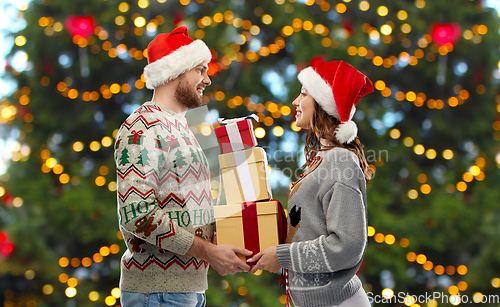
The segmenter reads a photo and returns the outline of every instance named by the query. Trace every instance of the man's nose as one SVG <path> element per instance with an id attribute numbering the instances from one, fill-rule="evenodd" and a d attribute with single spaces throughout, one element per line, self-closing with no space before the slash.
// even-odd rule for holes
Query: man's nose
<path id="1" fill-rule="evenodd" d="M 211 80 L 210 78 L 206 73 L 203 80 L 203 82 L 206 86 L 210 86 L 211 84 Z"/>

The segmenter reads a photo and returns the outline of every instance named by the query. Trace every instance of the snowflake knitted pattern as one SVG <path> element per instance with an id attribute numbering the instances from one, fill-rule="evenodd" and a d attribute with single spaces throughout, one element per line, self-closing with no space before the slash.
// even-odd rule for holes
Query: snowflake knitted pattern
<path id="1" fill-rule="evenodd" d="M 367 243 L 366 189 L 365 178 L 359 164 L 357 156 L 349 150 L 341 148 L 335 148 L 321 153 L 322 157 L 316 167 L 295 184 L 290 193 L 288 205 L 289 219 L 287 244 L 277 246 L 277 257 L 281 267 L 288 269 L 290 293 L 295 305 L 302 307 L 317 307 L 338 305 L 356 293 L 361 288 L 361 282 L 356 273 L 362 262 Z"/>
<path id="2" fill-rule="evenodd" d="M 117 189 L 119 226 L 124 238 L 127 249 L 122 257 L 121 267 L 120 290 L 143 293 L 170 292 L 199 292 L 208 289 L 207 278 L 208 262 L 184 255 L 192 246 L 195 234 L 211 242 L 213 236 L 214 228 L 209 166 L 205 155 L 187 124 L 186 118 L 164 107 L 151 102 L 146 102 L 127 118 L 120 128 L 115 143 L 115 158 L 117 170 Z"/>

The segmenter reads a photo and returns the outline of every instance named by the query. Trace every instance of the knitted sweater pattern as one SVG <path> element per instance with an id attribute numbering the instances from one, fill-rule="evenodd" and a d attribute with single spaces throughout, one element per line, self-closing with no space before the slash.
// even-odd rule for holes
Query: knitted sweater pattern
<path id="1" fill-rule="evenodd" d="M 120 290 L 142 293 L 169 292 L 198 292 L 208 289 L 207 277 L 208 265 L 206 261 L 192 257 L 184 256 L 192 245 L 195 235 L 211 241 L 213 237 L 213 211 L 210 184 L 210 174 L 208 162 L 194 135 L 189 128 L 185 117 L 152 102 L 146 102 L 130 115 L 121 126 L 117 135 L 115 145 L 115 157 L 117 172 L 117 194 L 119 225 L 127 248 L 122 257 L 121 266 Z"/>
<path id="2" fill-rule="evenodd" d="M 356 274 L 361 264 L 367 244 L 367 227 L 366 188 L 365 179 L 356 155 L 347 149 L 335 148 L 321 153 L 323 158 L 317 167 L 295 184 L 290 194 L 288 204 L 289 216 L 287 244 L 277 246 L 277 257 L 281 267 L 288 269 L 290 293 L 295 304 L 301 307 L 316 307 L 338 305 L 356 293 L 361 288 L 361 282 Z"/>

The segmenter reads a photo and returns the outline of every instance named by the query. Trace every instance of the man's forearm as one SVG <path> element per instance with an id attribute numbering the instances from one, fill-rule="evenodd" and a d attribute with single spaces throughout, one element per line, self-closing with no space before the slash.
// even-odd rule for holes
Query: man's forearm
<path id="1" fill-rule="evenodd" d="M 187 251 L 185 255 L 188 256 L 194 257 L 199 259 L 208 260 L 208 256 L 210 252 L 215 246 L 215 245 L 199 237 L 195 236 L 191 248 Z"/>

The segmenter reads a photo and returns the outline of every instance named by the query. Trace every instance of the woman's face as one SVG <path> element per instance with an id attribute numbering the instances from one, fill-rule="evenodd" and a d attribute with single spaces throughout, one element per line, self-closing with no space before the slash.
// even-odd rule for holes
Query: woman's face
<path id="1" fill-rule="evenodd" d="M 315 100 L 309 94 L 307 90 L 303 86 L 300 95 L 291 103 L 296 109 L 296 126 L 303 129 L 309 129 L 309 127 L 315 111 Z"/>

